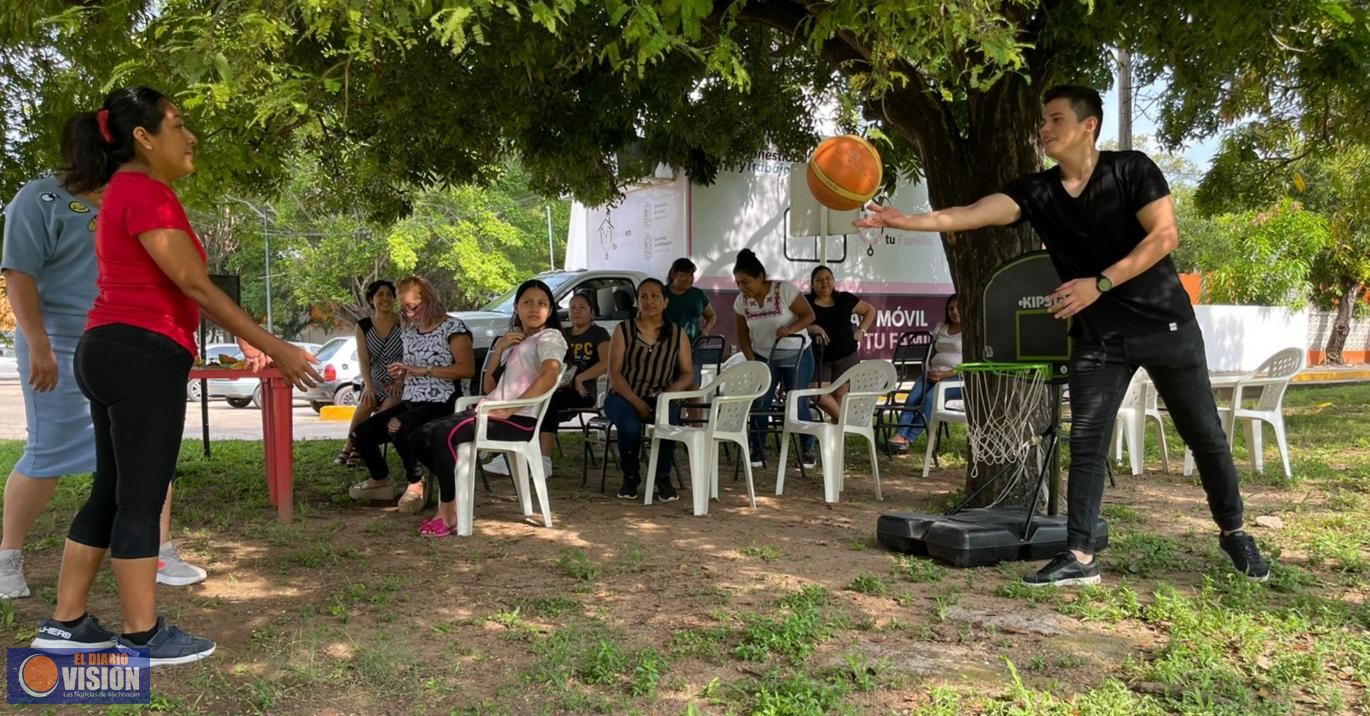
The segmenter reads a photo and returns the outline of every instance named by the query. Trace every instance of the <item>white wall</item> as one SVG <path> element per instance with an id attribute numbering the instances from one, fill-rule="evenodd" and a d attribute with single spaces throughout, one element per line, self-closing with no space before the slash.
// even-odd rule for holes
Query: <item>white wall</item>
<path id="1" fill-rule="evenodd" d="M 1290 347 L 1305 348 L 1308 340 L 1309 320 L 1307 311 L 1261 306 L 1199 305 L 1194 307 L 1196 316 L 1203 333 L 1209 369 L 1213 371 L 1247 371 L 1255 369 L 1266 359 L 1279 350 Z"/>

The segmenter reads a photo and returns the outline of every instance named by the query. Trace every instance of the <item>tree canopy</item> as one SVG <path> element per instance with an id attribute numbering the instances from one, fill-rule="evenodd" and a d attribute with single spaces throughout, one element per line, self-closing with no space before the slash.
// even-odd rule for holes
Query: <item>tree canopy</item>
<path id="1" fill-rule="evenodd" d="M 1313 121 L 1314 109 L 1328 108 L 1327 132 L 1364 133 L 1369 105 L 1362 83 L 1370 73 L 1370 18 L 1363 3 L 1346 0 L 1153 1 L 1149 0 L 835 0 L 822 3 L 776 0 L 141 0 L 97 5 L 35 0 L 0 8 L 0 81 L 7 106 L 1 134 L 7 156 L 0 194 L 11 195 L 19 182 L 53 162 L 58 126 L 71 111 L 95 107 L 103 90 L 134 82 L 167 90 L 193 117 L 203 139 L 198 176 L 184 188 L 189 200 L 210 203 L 228 188 L 266 196 L 282 190 L 299 155 L 317 156 L 338 207 L 364 207 L 371 217 L 402 217 L 412 204 L 413 186 L 491 181 L 502 157 L 515 152 L 529 170 L 531 190 L 550 196 L 572 195 L 593 205 L 610 199 L 659 162 L 682 167 L 693 181 L 707 183 L 724 167 L 770 147 L 797 158 L 814 145 L 819 108 L 834 100 L 841 109 L 840 125 L 876 138 L 892 176 L 922 177 L 934 208 L 971 201 L 1042 165 L 1036 134 L 1041 90 L 1058 81 L 1109 85 L 1115 47 L 1130 50 L 1139 84 L 1156 84 L 1161 140 L 1169 145 L 1216 133 L 1227 123 L 1252 115 Z M 979 355 L 978 288 L 993 267 L 1037 244 L 1026 226 L 943 236 L 954 279 L 965 302 L 967 356 Z"/>

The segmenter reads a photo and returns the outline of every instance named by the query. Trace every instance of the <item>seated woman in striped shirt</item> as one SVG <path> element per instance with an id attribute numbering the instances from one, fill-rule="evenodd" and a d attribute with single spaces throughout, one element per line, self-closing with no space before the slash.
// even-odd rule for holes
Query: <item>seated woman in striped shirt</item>
<path id="1" fill-rule="evenodd" d="M 617 494 L 621 499 L 636 499 L 641 480 L 639 460 L 644 426 L 656 421 L 657 398 L 661 393 L 686 390 L 694 383 L 690 344 L 682 328 L 665 320 L 664 311 L 667 301 L 664 283 L 648 277 L 639 284 L 637 296 L 637 315 L 616 327 L 610 346 L 609 367 L 611 393 L 605 401 L 604 412 L 618 431 L 618 446 L 624 481 Z M 668 478 L 674 464 L 672 450 L 661 452 L 657 468 L 655 500 L 675 501 L 678 497 Z M 680 423 L 680 404 L 670 406 L 669 423 Z"/>

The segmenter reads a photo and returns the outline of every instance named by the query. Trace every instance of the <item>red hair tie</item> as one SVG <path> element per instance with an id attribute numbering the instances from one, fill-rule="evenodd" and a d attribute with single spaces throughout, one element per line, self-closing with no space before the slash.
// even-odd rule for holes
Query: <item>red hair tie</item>
<path id="1" fill-rule="evenodd" d="M 109 109 L 100 109 L 96 114 L 97 123 L 102 138 L 106 144 L 114 144 L 114 138 L 109 127 Z"/>

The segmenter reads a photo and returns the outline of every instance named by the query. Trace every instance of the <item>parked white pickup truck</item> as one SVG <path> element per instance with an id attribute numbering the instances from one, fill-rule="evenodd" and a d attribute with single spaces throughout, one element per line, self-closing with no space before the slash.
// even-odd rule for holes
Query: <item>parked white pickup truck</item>
<path id="1" fill-rule="evenodd" d="M 648 275 L 638 271 L 602 269 L 592 270 L 548 271 L 535 276 L 551 288 L 564 326 L 570 322 L 567 316 L 571 297 L 579 292 L 588 295 L 597 314 L 596 322 L 612 332 L 619 322 L 633 315 L 636 303 L 636 287 Z M 460 320 L 472 331 L 476 365 L 478 369 L 484 364 L 485 356 L 493 342 L 510 329 L 516 288 L 490 301 L 479 310 L 449 313 Z"/>

